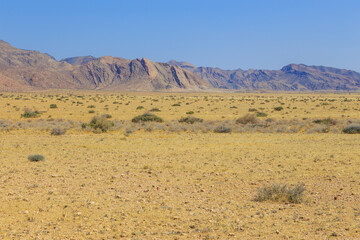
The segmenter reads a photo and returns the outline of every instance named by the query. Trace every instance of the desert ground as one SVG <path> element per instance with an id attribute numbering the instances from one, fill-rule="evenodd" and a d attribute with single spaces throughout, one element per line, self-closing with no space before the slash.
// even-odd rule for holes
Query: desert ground
<path id="1" fill-rule="evenodd" d="M 285 93 L 129 93 L 104 92 L 64 92 L 0 93 L 0 239 L 360 239 L 360 134 L 345 134 L 342 130 L 351 125 L 360 123 L 360 94 L 348 94 L 312 93 L 307 94 Z M 299 203 L 283 201 L 254 201 L 260 189 L 275 183 L 291 186 L 303 183 L 305 190 Z M 150 112 L 162 118 L 162 122 L 132 122 L 133 117 Z M 94 116 L 103 116 L 110 124 L 104 131 L 97 129 L 90 123 Z M 179 118 L 191 117 L 203 120 L 195 123 L 178 123 Z M 45 161 L 29 161 L 28 155 L 39 154 L 45 157 Z M 251 120 L 245 122 L 236 120 L 251 115 Z M 51 134 L 55 128 L 62 130 L 59 134 Z M 36 115 L 23 115 L 28 112 Z"/>

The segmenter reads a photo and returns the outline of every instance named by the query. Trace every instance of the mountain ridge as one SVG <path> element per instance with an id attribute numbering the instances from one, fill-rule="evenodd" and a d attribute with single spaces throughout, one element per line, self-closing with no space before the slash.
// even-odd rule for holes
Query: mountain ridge
<path id="1" fill-rule="evenodd" d="M 194 74 L 176 66 L 171 66 L 167 64 L 153 62 L 145 58 L 129 60 L 123 58 L 107 56 L 96 58 L 90 56 L 69 58 L 58 61 L 46 54 L 35 51 L 18 49 L 1 40 L 0 45 L 0 90 L 5 91 L 39 90 L 54 89 L 116 90 L 141 91 L 181 91 L 186 90 L 195 91 L 199 91 L 213 88 L 208 84 Z"/>
<path id="2" fill-rule="evenodd" d="M 360 73 L 355 71 L 323 66 L 310 66 L 303 64 L 289 64 L 278 70 L 258 70 L 254 69 L 244 70 L 240 69 L 232 70 L 223 70 L 219 68 L 205 67 L 187 67 L 188 70 L 194 73 L 204 80 L 208 82 L 213 86 L 217 88 L 230 89 L 263 90 L 286 91 L 320 91 L 324 90 L 345 91 L 360 91 Z M 168 62 L 169 64 L 182 66 L 184 62 L 177 62 L 173 60 Z"/>
<path id="3" fill-rule="evenodd" d="M 85 56 L 65 58 L 59 61 L 48 54 L 37 51 L 19 49 L 0 39 L 0 91 L 21 91 L 55 89 L 113 90 L 136 91 L 222 91 L 227 90 L 264 91 L 360 91 L 360 73 L 355 71 L 323 66 L 308 66 L 304 64 L 289 64 L 278 70 L 248 69 L 224 70 L 219 68 L 207 67 L 198 67 L 188 62 L 180 62 L 173 60 L 166 63 L 154 62 L 146 58 L 128 59 L 119 57 L 105 56 L 97 58 L 92 56 Z"/>

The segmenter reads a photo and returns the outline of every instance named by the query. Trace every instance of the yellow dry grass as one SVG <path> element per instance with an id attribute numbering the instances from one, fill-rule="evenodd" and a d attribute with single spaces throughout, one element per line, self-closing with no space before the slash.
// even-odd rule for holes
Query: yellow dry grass
<path id="1" fill-rule="evenodd" d="M 174 133 L 163 131 L 148 132 L 141 130 L 124 137 L 124 131 L 112 131 L 101 134 L 69 130 L 65 135 L 55 136 L 35 129 L 0 131 L 0 239 L 327 239 L 332 237 L 342 239 L 356 239 L 360 237 L 360 169 L 360 135 L 335 134 L 233 133 L 229 134 L 203 133 Z M 274 119 L 313 118 L 359 118 L 360 95 L 310 94 L 248 94 L 122 93 L 60 93 L 4 93 L 0 98 L 0 118 L 19 122 L 23 107 L 33 107 L 42 112 L 41 118 L 59 118 L 88 122 L 94 114 L 87 113 L 92 109 L 98 114 L 109 113 L 115 119 L 128 120 L 145 111 L 135 109 L 143 105 L 145 109 L 158 108 L 162 111 L 155 113 L 167 120 L 174 120 L 186 115 L 187 111 L 195 111 L 194 116 L 210 120 L 234 119 L 247 113 L 249 108 L 260 109 Z M 302 182 L 306 185 L 305 200 L 302 204 L 293 204 L 253 201 L 258 188 L 273 183 L 297 184 Z M 26 157 L 31 154 L 42 154 L 47 158 L 42 162 L 30 162 Z M 272 109 L 277 106 L 283 106 L 284 110 L 277 112 Z M 50 109 L 49 104 L 57 104 L 58 109 Z M 180 101 L 180 107 L 171 106 Z M 96 108 L 86 108 L 93 104 Z"/>

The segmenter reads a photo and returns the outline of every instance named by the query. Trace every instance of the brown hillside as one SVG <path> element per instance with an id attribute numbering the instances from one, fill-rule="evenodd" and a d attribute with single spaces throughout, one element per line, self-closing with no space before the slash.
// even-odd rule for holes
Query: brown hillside
<path id="1" fill-rule="evenodd" d="M 145 58 L 141 59 L 130 60 L 106 56 L 101 58 L 84 57 L 65 59 L 62 61 L 57 61 L 49 55 L 35 51 L 24 50 L 18 49 L 3 41 L 0 41 L 0 90 L 7 91 L 15 91 L 45 89 L 105 89 L 147 91 L 169 90 L 171 91 L 192 90 L 196 91 L 211 88 L 210 85 L 202 80 L 194 74 L 179 67 L 161 63 L 155 63 Z"/>

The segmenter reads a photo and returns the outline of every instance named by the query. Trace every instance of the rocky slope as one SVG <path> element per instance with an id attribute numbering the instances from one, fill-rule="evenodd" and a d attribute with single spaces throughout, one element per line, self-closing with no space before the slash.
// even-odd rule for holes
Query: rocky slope
<path id="1" fill-rule="evenodd" d="M 97 58 L 90 56 L 68 58 L 58 61 L 49 55 L 35 51 L 24 50 L 18 49 L 5 42 L 0 40 L 0 91 L 12 91 L 54 89 L 102 89 L 136 91 L 197 91 L 219 89 L 234 89 L 252 91 L 262 90 L 277 91 L 316 91 L 325 90 L 360 91 L 360 74 L 354 71 L 318 66 L 311 66 L 292 64 L 284 67 L 280 70 L 223 70 L 218 68 L 198 67 L 186 62 L 177 62 L 173 60 L 167 63 L 153 62 L 145 58 L 131 60 L 107 56 Z"/>
<path id="2" fill-rule="evenodd" d="M 3 41 L 0 41 L 0 90 L 7 91 L 35 90 L 46 89 L 100 89 L 123 90 L 146 91 L 156 91 L 160 90 L 175 91 L 189 90 L 196 91 L 210 89 L 211 86 L 194 74 L 185 70 L 180 67 L 171 65 L 164 63 L 156 63 L 144 58 L 132 60 L 105 56 L 100 58 L 89 57 L 82 57 L 68 58 L 61 61 L 57 61 L 49 55 L 35 51 L 24 50 L 18 49 Z"/>
<path id="3" fill-rule="evenodd" d="M 173 60 L 168 62 L 169 64 L 179 66 L 194 73 L 201 78 L 209 83 L 216 88 L 231 89 L 259 90 L 284 91 L 314 91 L 327 90 L 360 91 L 360 73 L 353 71 L 320 66 L 308 66 L 301 64 L 291 64 L 284 67 L 280 70 L 243 70 L 239 69 L 235 70 L 223 70 L 218 68 L 204 67 L 195 67 L 194 65 L 184 62 L 177 62 Z"/>

